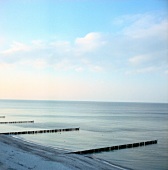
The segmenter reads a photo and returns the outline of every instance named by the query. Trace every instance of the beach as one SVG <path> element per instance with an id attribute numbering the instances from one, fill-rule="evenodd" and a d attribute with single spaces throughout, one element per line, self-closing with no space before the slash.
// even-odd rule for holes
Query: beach
<path id="1" fill-rule="evenodd" d="M 167 104 L 127 103 L 90 102 L 46 101 L 4 101 L 0 100 L 0 116 L 6 116 L 1 118 L 0 131 L 2 133 L 7 133 L 6 135 L 0 133 L 0 169 L 4 170 L 5 169 L 36 169 L 34 170 L 43 169 L 99 169 L 132 169 L 139 170 L 143 169 L 156 170 L 160 169 L 165 170 L 167 169 L 168 152 L 167 141 L 167 122 L 168 118 L 167 111 Z M 150 145 L 139 147 L 131 148 L 95 153 L 81 155 L 72 153 L 75 152 L 99 148 L 107 148 L 113 146 L 142 142 L 156 140 L 159 142 L 155 145 Z M 6 132 L 26 132 L 46 130 L 58 129 L 77 128 L 81 128 L 76 131 L 66 131 L 50 133 L 23 134 L 7 135 L 9 133 Z M 4 122 L 16 122 L 16 123 L 12 123 L 4 124 Z M 34 121 L 34 123 L 26 123 L 26 121 Z M 23 121 L 23 123 L 19 123 L 17 122 Z"/>
<path id="2" fill-rule="evenodd" d="M 167 58 L 168 30 L 168 0 L 65 0 L 0 0 L 0 121 L 0 170 L 100 170 L 168 170 L 168 62 Z"/>
<path id="3" fill-rule="evenodd" d="M 3 170 L 56 170 L 80 170 L 78 169 L 85 170 L 103 170 L 124 169 L 116 166 L 108 164 L 99 160 L 92 159 L 88 157 L 79 155 L 71 154 L 67 154 L 66 152 L 57 150 L 52 148 L 27 142 L 10 136 L 4 135 L 0 135 L 0 169 Z"/>

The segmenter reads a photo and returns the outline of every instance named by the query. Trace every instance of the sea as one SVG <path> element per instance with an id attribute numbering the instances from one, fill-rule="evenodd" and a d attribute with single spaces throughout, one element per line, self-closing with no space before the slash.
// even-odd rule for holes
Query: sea
<path id="1" fill-rule="evenodd" d="M 83 155 L 105 162 L 123 167 L 123 169 L 146 170 L 168 170 L 168 103 L 138 103 L 116 102 L 100 102 L 78 101 L 42 101 L 20 100 L 0 100 L 0 117 L 0 122 L 13 121 L 30 121 L 34 120 L 34 123 L 6 124 L 0 124 L 0 133 L 18 131 L 39 130 L 46 129 L 74 128 L 79 127 L 80 131 L 76 131 L 53 133 L 34 134 L 16 135 L 23 140 L 51 147 L 68 152 L 78 151 L 96 148 L 107 147 L 118 145 L 140 142 L 151 140 L 158 140 L 157 144 L 150 145 L 133 148 Z M 6 116 L 3 119 L 1 116 Z"/>

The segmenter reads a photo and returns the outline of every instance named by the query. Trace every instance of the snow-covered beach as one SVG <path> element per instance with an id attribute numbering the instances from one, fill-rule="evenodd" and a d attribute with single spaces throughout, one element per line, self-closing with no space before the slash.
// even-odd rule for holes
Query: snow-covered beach
<path id="1" fill-rule="evenodd" d="M 57 150 L 52 148 L 34 144 L 9 136 L 4 135 L 0 135 L 0 169 L 3 170 L 8 170 L 6 169 L 15 170 L 68 170 L 75 170 L 79 169 L 84 170 L 96 170 L 100 169 L 109 170 L 118 169 L 122 169 L 122 168 L 111 165 L 108 164 L 101 161 L 89 158 L 84 156 L 72 154 L 66 154 L 65 152 Z"/>

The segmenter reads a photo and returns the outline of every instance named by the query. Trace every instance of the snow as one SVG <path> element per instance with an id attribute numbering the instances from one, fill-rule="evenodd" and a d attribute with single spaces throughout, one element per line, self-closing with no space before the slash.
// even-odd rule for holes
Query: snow
<path id="1" fill-rule="evenodd" d="M 85 170 L 108 170 L 121 169 L 118 167 L 106 164 L 101 161 L 92 159 L 88 157 L 83 156 L 74 154 L 68 154 L 64 152 L 56 150 L 52 148 L 42 146 L 26 142 L 10 136 L 2 135 L 0 133 L 0 170 L 54 170 L 80 170 L 78 169 Z"/>
<path id="2" fill-rule="evenodd" d="M 0 169 L 9 169 L 24 170 L 26 169 L 31 170 L 29 169 L 38 170 L 51 170 L 55 169 L 62 170 L 69 170 L 71 169 L 62 164 L 57 162 L 49 161 L 45 160 L 45 159 L 31 153 L 28 153 L 26 152 L 8 145 L 1 142 L 0 143 Z"/>

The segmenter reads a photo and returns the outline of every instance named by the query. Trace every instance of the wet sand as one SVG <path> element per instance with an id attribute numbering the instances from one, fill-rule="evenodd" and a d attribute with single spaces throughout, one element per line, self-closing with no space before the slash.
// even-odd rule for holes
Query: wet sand
<path id="1" fill-rule="evenodd" d="M 0 169 L 3 170 L 57 170 L 109 170 L 119 170 L 123 169 L 123 168 L 113 165 L 107 163 L 102 161 L 93 159 L 82 155 L 72 154 L 68 154 L 64 151 L 58 150 L 52 148 L 31 143 L 9 136 L 5 135 L 0 135 Z"/>

